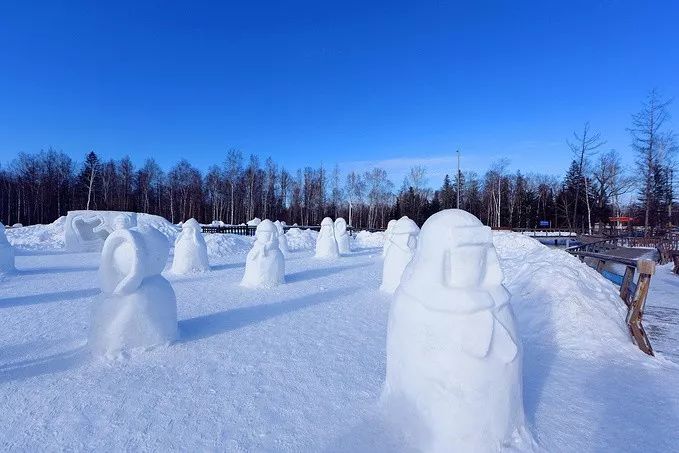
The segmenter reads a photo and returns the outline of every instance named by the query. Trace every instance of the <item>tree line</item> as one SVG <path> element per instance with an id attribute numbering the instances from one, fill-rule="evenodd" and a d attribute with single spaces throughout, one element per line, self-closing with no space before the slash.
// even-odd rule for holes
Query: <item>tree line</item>
<path id="1" fill-rule="evenodd" d="M 613 217 L 631 216 L 650 233 L 678 223 L 673 181 L 676 149 L 675 136 L 667 127 L 670 103 L 652 90 L 628 129 L 637 160 L 634 168 L 625 169 L 618 151 L 605 148 L 605 139 L 587 123 L 572 135 L 565 148 L 572 154 L 572 162 L 562 179 L 554 175 L 509 173 L 507 160 L 498 160 L 483 175 L 470 171 L 455 171 L 445 176 L 438 189 L 432 189 L 425 167 L 413 167 L 397 191 L 384 168 L 375 168 L 362 172 L 352 171 L 345 175 L 336 164 L 332 169 L 307 167 L 292 171 L 280 166 L 270 157 L 263 161 L 256 155 L 246 156 L 237 149 L 228 150 L 222 162 L 202 172 L 184 158 L 165 171 L 152 157 L 137 168 L 128 156 L 118 160 L 106 159 L 91 150 L 79 164 L 63 152 L 52 149 L 35 153 L 21 153 L 8 165 L 0 168 L 0 220 L 6 224 L 50 223 L 69 210 L 84 209 L 135 211 L 161 215 L 174 223 L 193 217 L 202 222 L 219 220 L 232 224 L 242 223 L 255 217 L 278 219 L 302 225 L 316 225 L 326 216 L 347 218 L 357 228 L 384 228 L 389 219 L 407 215 L 420 224 L 431 214 L 442 209 L 459 207 L 473 213 L 486 224 L 495 227 L 534 228 L 548 223 L 550 227 L 590 232 L 598 226 L 610 224 Z"/>

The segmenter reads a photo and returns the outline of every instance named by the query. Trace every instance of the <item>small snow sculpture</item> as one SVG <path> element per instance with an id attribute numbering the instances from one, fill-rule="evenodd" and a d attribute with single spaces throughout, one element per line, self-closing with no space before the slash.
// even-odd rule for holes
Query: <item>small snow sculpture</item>
<path id="1" fill-rule="evenodd" d="M 89 339 L 90 348 L 97 355 L 114 355 L 132 348 L 153 346 L 170 342 L 177 338 L 177 310 L 175 294 L 170 284 L 161 274 L 169 255 L 169 245 L 165 236 L 153 227 L 139 227 L 130 229 L 119 229 L 114 231 L 107 237 L 102 251 L 99 275 L 102 293 L 92 317 Z"/>
<path id="2" fill-rule="evenodd" d="M 387 257 L 386 256 L 388 249 L 391 245 L 391 238 L 393 229 L 397 222 L 397 219 L 393 219 L 388 222 L 387 228 L 384 233 L 384 239 L 382 255 L 383 257 Z"/>
<path id="3" fill-rule="evenodd" d="M 320 231 L 317 238 L 315 250 L 315 258 L 335 258 L 339 257 L 339 251 L 337 242 L 335 238 L 334 225 L 332 220 L 328 217 L 322 219 Z"/>
<path id="4" fill-rule="evenodd" d="M 271 220 L 266 219 L 257 226 L 255 234 L 256 238 L 252 248 L 248 254 L 246 260 L 245 272 L 241 284 L 242 286 L 251 287 L 272 287 L 284 283 L 285 267 L 285 259 L 279 247 L 278 238 L 278 230 Z"/>
<path id="5" fill-rule="evenodd" d="M 184 222 L 182 229 L 175 242 L 175 247 L 172 268 L 173 273 L 181 275 L 192 273 L 210 271 L 206 241 L 203 236 L 201 226 L 195 219 L 192 218 Z"/>
<path id="6" fill-rule="evenodd" d="M 339 254 L 347 254 L 351 253 L 350 247 L 349 236 L 347 229 L 347 224 L 345 218 L 339 217 L 334 221 L 335 237 L 338 246 Z"/>
<path id="7" fill-rule="evenodd" d="M 255 218 L 247 222 L 247 225 L 250 226 L 258 226 L 262 221 L 260 218 L 256 217 Z"/>
<path id="8" fill-rule="evenodd" d="M 390 313 L 387 341 L 387 368 L 384 400 L 395 412 L 395 420 L 406 411 L 415 416 L 427 434 L 426 439 L 413 433 L 418 448 L 428 451 L 494 452 L 511 442 L 531 441 L 525 429 L 522 395 L 522 354 L 518 343 L 514 317 L 509 303 L 510 295 L 502 284 L 503 276 L 492 240 L 491 230 L 470 213 L 455 208 L 435 213 L 423 225 L 414 257 L 404 274 Z"/>
<path id="9" fill-rule="evenodd" d="M 284 222 L 278 221 L 278 220 L 273 223 L 276 227 L 278 234 L 278 239 L 279 247 L 284 257 L 288 257 L 290 255 L 290 251 L 288 242 L 283 226 Z"/>
<path id="10" fill-rule="evenodd" d="M 15 271 L 15 254 L 14 249 L 7 239 L 5 231 L 5 226 L 0 221 L 0 273 L 9 273 Z"/>
<path id="11" fill-rule="evenodd" d="M 417 236 L 419 232 L 419 228 L 415 222 L 406 216 L 398 220 L 392 231 L 392 243 L 387 252 L 383 265 L 383 275 L 380 290 L 388 293 L 393 294 L 400 283 L 402 275 L 406 267 L 414 255 L 417 243 Z"/>

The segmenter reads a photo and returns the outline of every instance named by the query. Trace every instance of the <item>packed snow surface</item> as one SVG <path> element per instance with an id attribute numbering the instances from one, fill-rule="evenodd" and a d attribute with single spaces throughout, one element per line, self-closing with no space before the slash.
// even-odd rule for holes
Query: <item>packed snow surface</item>
<path id="1" fill-rule="evenodd" d="M 272 289 L 248 289 L 239 285 L 253 238 L 206 234 L 213 272 L 186 277 L 163 271 L 176 293 L 179 324 L 178 340 L 171 345 L 132 351 L 113 360 L 95 359 L 88 354 L 87 341 L 92 307 L 101 293 L 96 279 L 101 256 L 97 253 L 64 253 L 56 224 L 7 230 L 8 241 L 17 247 L 16 274 L 0 277 L 0 407 L 0 444 L 4 451 L 77 450 L 232 451 L 413 451 L 412 445 L 387 423 L 379 408 L 386 370 L 387 321 L 392 298 L 378 291 L 382 265 L 380 244 L 362 249 L 363 238 L 377 241 L 382 234 L 357 233 L 352 255 L 331 261 L 313 260 L 315 232 L 292 229 L 287 234 L 293 254 L 286 262 L 286 284 Z M 561 250 L 550 249 L 523 235 L 502 232 L 493 235 L 523 349 L 524 406 L 527 428 L 541 447 L 550 452 L 677 451 L 676 428 L 679 424 L 679 367 L 661 352 L 655 359 L 642 354 L 631 342 L 624 324 L 624 313 L 615 286 Z M 646 316 L 650 322 L 654 295 L 665 297 L 665 306 L 676 308 L 676 278 L 663 270 L 663 278 L 654 277 Z M 676 342 L 664 346 L 676 350 Z"/>

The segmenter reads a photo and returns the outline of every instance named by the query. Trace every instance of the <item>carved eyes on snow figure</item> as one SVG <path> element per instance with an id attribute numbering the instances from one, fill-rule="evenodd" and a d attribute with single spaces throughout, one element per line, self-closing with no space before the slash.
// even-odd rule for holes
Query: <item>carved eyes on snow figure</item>
<path id="1" fill-rule="evenodd" d="M 448 248 L 444 253 L 443 272 L 443 281 L 446 286 L 454 288 L 477 287 L 490 287 L 502 284 L 502 274 L 496 252 L 492 245 L 464 245 L 452 248 Z"/>

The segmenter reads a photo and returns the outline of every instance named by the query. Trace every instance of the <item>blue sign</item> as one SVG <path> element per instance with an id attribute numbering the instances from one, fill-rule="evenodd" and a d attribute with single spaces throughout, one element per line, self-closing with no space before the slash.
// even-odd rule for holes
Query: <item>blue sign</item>
<path id="1" fill-rule="evenodd" d="M 539 222 L 539 226 L 542 227 L 549 227 L 551 224 L 551 222 L 547 220 L 540 220 Z"/>

